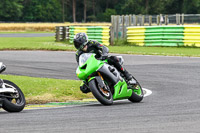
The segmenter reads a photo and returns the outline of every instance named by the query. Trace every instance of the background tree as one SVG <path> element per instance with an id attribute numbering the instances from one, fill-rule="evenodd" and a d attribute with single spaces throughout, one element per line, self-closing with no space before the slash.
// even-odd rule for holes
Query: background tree
<path id="1" fill-rule="evenodd" d="M 86 15 L 87 11 L 87 5 L 86 0 L 84 0 L 84 22 L 86 22 L 87 14 Z"/>
<path id="2" fill-rule="evenodd" d="M 200 13 L 200 0 L 0 0 L 0 21 L 7 21 L 5 22 L 11 21 L 22 22 L 20 21 L 29 22 L 66 22 L 64 21 L 71 22 L 91 22 L 89 21 L 97 22 L 95 21 L 102 22 L 110 22 L 110 16 L 116 14 L 120 15 L 139 14 L 152 14 L 150 15 L 159 14 L 174 14 L 178 13 L 193 14 Z"/>
<path id="3" fill-rule="evenodd" d="M 76 0 L 73 0 L 73 22 L 76 22 Z"/>
<path id="4" fill-rule="evenodd" d="M 23 6 L 22 4 L 22 0 L 0 0 L 0 21 L 20 21 L 20 17 L 21 17 L 23 13 L 22 12 Z"/>
<path id="5" fill-rule="evenodd" d="M 25 21 L 32 22 L 34 21 L 39 22 L 62 22 L 62 7 L 61 3 L 56 0 L 44 0 L 40 1 L 36 0 L 30 0 L 24 3 L 23 15 L 22 20 Z"/>
<path id="6" fill-rule="evenodd" d="M 193 14 L 200 13 L 199 10 L 200 12 L 200 0 L 183 0 L 182 7 L 182 12 L 184 13 Z"/>

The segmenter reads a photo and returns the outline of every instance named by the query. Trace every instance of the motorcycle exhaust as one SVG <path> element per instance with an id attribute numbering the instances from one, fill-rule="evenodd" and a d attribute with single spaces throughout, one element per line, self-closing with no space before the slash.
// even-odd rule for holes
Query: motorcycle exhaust
<path id="1" fill-rule="evenodd" d="M 17 93 L 17 90 L 12 88 L 0 88 L 0 93 Z"/>
<path id="2" fill-rule="evenodd" d="M 17 93 L 17 90 L 13 87 L 5 83 L 4 83 L 2 79 L 0 79 L 0 93 Z"/>

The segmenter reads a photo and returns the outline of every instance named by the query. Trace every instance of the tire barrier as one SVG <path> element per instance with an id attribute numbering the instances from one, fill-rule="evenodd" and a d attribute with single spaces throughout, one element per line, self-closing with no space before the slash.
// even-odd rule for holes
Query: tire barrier
<path id="1" fill-rule="evenodd" d="M 143 26 L 137 27 L 139 26 L 135 27 L 127 27 L 127 42 L 142 46 L 191 46 L 200 47 L 200 26 Z"/>
<path id="2" fill-rule="evenodd" d="M 91 40 L 95 40 L 103 44 L 104 45 L 108 45 L 106 46 L 110 45 L 110 27 L 108 26 L 89 26 L 85 27 L 75 26 L 69 26 L 69 42 L 72 43 L 73 43 L 74 35 L 80 32 L 83 32 L 87 34 L 88 35 L 88 39 Z"/>
<path id="3" fill-rule="evenodd" d="M 184 32 L 184 45 L 187 46 L 193 46 L 200 47 L 200 26 L 185 26 L 184 29 L 185 27 Z"/>
<path id="4" fill-rule="evenodd" d="M 57 42 L 67 40 L 69 40 L 69 26 L 57 26 L 56 29 L 55 37 Z"/>

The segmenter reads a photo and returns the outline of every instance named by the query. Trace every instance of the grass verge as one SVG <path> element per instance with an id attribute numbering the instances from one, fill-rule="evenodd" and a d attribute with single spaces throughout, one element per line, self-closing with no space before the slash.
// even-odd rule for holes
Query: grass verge
<path id="1" fill-rule="evenodd" d="M 55 38 L 53 37 L 17 37 L 0 37 L 0 50 L 75 50 L 74 46 L 72 45 L 66 44 L 62 42 L 55 42 Z"/>
<path id="2" fill-rule="evenodd" d="M 22 34 L 27 33 L 27 34 L 30 33 L 56 33 L 52 31 L 53 32 L 47 31 L 33 31 L 29 30 L 31 31 L 1 31 L 0 34 L 20 34 L 24 33 Z"/>
<path id="3" fill-rule="evenodd" d="M 23 76 L 5 75 L 4 75 L 0 75 L 0 78 L 3 79 L 9 80 L 13 82 L 19 86 L 23 92 L 26 98 L 27 104 L 39 104 L 53 102 L 63 102 L 75 100 L 81 100 L 85 98 L 91 98 L 93 97 L 91 93 L 87 94 L 83 94 L 80 90 L 79 87 L 81 83 L 81 81 L 75 80 L 65 80 L 59 79 L 39 78 Z"/>
<path id="4" fill-rule="evenodd" d="M 112 53 L 117 53 L 128 54 L 145 55 L 155 55 L 172 56 L 183 56 L 200 57 L 200 48 L 181 47 L 150 47 L 134 46 L 129 46 L 125 45 L 127 46 L 110 46 L 109 48 Z"/>

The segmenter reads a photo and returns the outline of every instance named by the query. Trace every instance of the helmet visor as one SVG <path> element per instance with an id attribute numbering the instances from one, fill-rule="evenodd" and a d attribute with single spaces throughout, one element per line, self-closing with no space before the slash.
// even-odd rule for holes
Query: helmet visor
<path id="1" fill-rule="evenodd" d="M 79 50 L 83 50 L 83 49 L 87 43 L 86 41 L 85 44 L 84 42 L 81 46 L 80 44 Z"/>
<path id="2" fill-rule="evenodd" d="M 79 49 L 81 45 L 77 42 L 75 41 L 74 40 L 74 45 L 76 49 Z"/>

